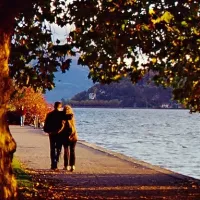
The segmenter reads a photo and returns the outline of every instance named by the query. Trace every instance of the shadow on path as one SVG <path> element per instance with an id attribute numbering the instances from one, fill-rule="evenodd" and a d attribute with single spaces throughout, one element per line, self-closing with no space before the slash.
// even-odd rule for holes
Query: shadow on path
<path id="1" fill-rule="evenodd" d="M 56 171 L 46 170 L 28 170 L 28 173 L 30 173 L 35 183 L 35 189 L 38 193 L 33 194 L 31 199 L 36 199 L 40 200 L 47 199 L 47 200 L 54 199 L 64 200 L 71 199 L 127 199 L 139 200 L 141 199 L 156 200 L 200 200 L 200 188 L 198 182 L 193 182 L 185 181 L 177 179 L 173 181 L 166 181 L 166 176 L 162 174 L 156 174 L 156 180 L 155 175 L 147 174 L 102 174 L 85 174 L 66 172 L 63 170 Z"/>

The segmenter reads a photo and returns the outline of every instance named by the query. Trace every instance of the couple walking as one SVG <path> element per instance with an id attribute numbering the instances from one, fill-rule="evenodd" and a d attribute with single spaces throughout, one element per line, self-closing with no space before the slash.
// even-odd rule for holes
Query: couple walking
<path id="1" fill-rule="evenodd" d="M 71 171 L 75 171 L 75 148 L 77 140 L 77 132 L 76 130 L 74 114 L 72 108 L 68 105 L 64 106 L 63 111 L 61 102 L 55 102 L 53 111 L 47 114 L 44 125 L 44 132 L 46 132 L 49 134 L 50 148 L 51 165 L 51 169 L 56 170 L 57 168 L 57 164 L 59 161 L 60 154 L 62 149 L 62 145 L 64 148 L 64 169 Z"/>

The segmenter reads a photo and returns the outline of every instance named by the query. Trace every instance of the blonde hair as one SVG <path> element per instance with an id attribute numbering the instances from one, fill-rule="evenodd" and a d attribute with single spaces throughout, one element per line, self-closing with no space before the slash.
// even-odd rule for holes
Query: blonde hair
<path id="1" fill-rule="evenodd" d="M 72 107 L 69 105 L 65 105 L 63 109 L 63 111 L 67 114 L 72 114 L 73 115 L 71 120 L 68 120 L 70 128 L 72 129 L 72 134 L 77 134 L 76 125 L 74 114 Z"/>

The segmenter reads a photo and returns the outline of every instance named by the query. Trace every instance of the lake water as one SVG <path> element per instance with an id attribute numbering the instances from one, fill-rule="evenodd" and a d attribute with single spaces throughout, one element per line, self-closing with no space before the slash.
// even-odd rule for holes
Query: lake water
<path id="1" fill-rule="evenodd" d="M 156 165 L 160 166 L 185 175 L 200 179 L 200 114 L 189 114 L 189 110 L 164 110 L 160 109 L 156 110 L 152 109 L 115 109 L 93 108 L 74 108 L 78 132 L 79 134 L 79 139 L 86 141 L 116 152 Z"/>

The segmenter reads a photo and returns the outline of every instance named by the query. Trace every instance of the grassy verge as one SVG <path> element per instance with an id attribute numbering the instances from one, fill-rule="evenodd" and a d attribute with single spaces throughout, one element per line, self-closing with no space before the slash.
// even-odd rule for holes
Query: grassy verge
<path id="1" fill-rule="evenodd" d="M 33 195 L 34 189 L 34 185 L 33 183 L 30 175 L 26 173 L 18 159 L 15 156 L 12 163 L 13 171 L 14 173 L 17 181 L 18 191 L 19 196 L 22 197 L 31 197 Z M 22 199 L 24 198 L 19 198 Z"/>

